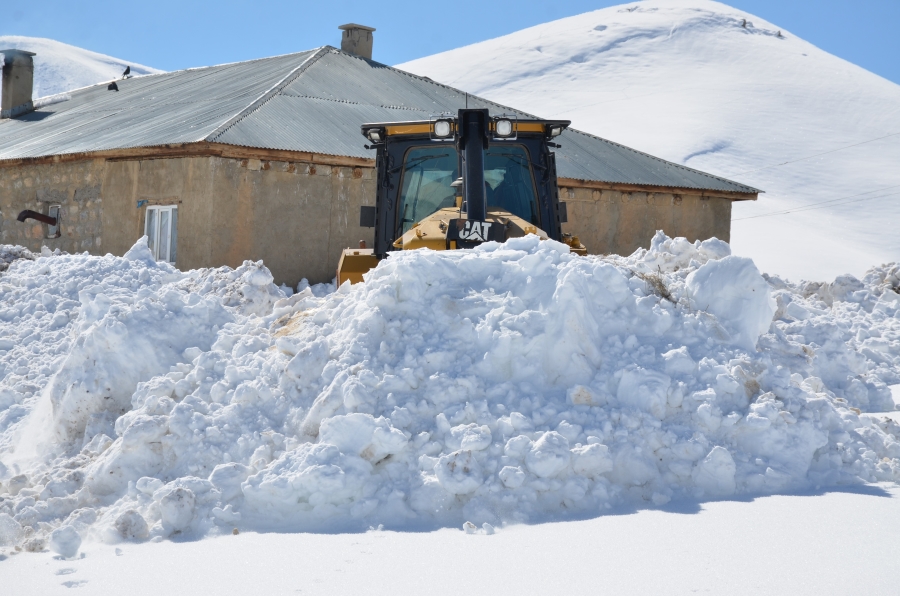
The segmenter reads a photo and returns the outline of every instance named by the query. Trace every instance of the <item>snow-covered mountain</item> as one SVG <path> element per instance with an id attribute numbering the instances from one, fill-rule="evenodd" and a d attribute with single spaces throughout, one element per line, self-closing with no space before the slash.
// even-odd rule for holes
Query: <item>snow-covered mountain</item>
<path id="1" fill-rule="evenodd" d="M 828 279 L 847 271 L 857 275 L 873 264 L 900 258 L 900 86 L 821 50 L 776 25 L 724 4 L 705 0 L 646 0 L 599 10 L 529 28 L 505 36 L 399 65 L 398 67 L 547 118 L 571 118 L 574 127 L 683 164 L 740 181 L 765 190 L 759 201 L 734 204 L 732 242 L 735 252 L 753 257 L 763 270 L 796 278 Z"/>
<path id="2" fill-rule="evenodd" d="M 50 39 L 19 36 L 0 36 L 0 49 L 18 49 L 34 52 L 35 74 L 33 98 L 44 97 L 76 89 L 120 77 L 127 66 L 131 66 L 131 74 L 138 75 L 158 73 L 163 71 L 128 61 L 98 53 Z"/>

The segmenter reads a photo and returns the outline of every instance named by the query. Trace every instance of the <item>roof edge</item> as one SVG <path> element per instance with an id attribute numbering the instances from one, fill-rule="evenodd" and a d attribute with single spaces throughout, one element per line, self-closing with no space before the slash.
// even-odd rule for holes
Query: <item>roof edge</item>
<path id="1" fill-rule="evenodd" d="M 709 198 L 720 198 L 735 201 L 757 200 L 759 193 L 751 192 L 744 192 L 708 189 L 694 187 L 672 186 L 650 185 L 633 183 L 610 182 L 564 177 L 558 177 L 557 181 L 559 187 L 567 187 L 626 192 L 666 193 L 677 194 L 691 194 Z"/>
<path id="2" fill-rule="evenodd" d="M 27 165 L 31 166 L 58 163 L 66 163 L 98 159 L 109 161 L 127 161 L 149 159 L 198 157 L 217 157 L 235 159 L 258 159 L 268 161 L 281 161 L 352 167 L 374 167 L 376 159 L 305 151 L 259 148 L 225 143 L 202 141 L 192 141 L 183 143 L 143 146 L 124 149 L 107 149 L 94 151 L 15 158 L 0 159 L 0 169 Z"/>

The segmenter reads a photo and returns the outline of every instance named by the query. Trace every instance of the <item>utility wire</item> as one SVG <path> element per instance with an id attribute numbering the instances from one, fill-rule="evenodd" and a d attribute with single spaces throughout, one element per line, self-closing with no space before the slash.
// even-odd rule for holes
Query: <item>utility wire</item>
<path id="1" fill-rule="evenodd" d="M 892 186 L 838 198 L 820 202 L 803 205 L 794 208 L 773 212 L 740 218 L 733 219 L 732 221 L 736 221 L 787 214 L 823 208 L 831 206 L 835 204 L 847 204 L 871 200 L 893 196 L 900 194 L 900 191 L 898 191 L 874 197 L 870 197 L 854 200 L 848 200 L 854 198 L 895 188 L 900 187 L 899 185 Z M 836 203 L 840 201 L 846 201 L 842 203 Z"/>
<path id="2" fill-rule="evenodd" d="M 864 141 L 843 147 L 804 157 L 755 169 L 745 171 L 732 174 L 727 174 L 727 176 L 739 176 L 764 170 L 794 163 L 840 151 L 887 138 L 900 135 L 900 132 L 896 132 L 884 136 Z"/>

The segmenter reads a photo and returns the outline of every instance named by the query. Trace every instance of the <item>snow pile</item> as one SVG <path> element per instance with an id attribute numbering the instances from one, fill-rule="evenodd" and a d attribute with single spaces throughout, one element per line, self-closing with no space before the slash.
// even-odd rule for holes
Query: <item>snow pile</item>
<path id="1" fill-rule="evenodd" d="M 576 257 L 563 245 L 531 236 L 467 251 L 394 253 L 367 276 L 367 282 L 322 295 L 305 286 L 291 297 L 280 295 L 262 264 L 183 273 L 151 260 L 141 242 L 125 258 L 60 255 L 16 261 L 2 277 L 3 407 L 0 419 L 0 540 L 35 550 L 48 546 L 69 557 L 81 539 L 139 540 L 250 529 L 356 531 L 380 525 L 397 528 L 498 524 L 601 513 L 616 505 L 651 506 L 686 497 L 705 499 L 900 478 L 900 426 L 860 412 L 893 408 L 888 385 L 900 382 L 900 302 L 896 289 L 896 266 L 874 270 L 861 281 L 846 277 L 826 286 L 795 286 L 760 275 L 751 261 L 730 255 L 729 245 L 714 239 L 697 244 L 659 234 L 650 247 L 625 258 Z"/>
<path id="2" fill-rule="evenodd" d="M 817 48 L 778 25 L 731 6 L 707 0 L 644 0 L 592 11 L 399 65 L 406 70 L 542 117 L 571 119 L 573 127 L 684 165 L 729 178 L 766 191 L 756 202 L 735 202 L 731 241 L 736 253 L 752 257 L 761 269 L 798 279 L 830 279 L 848 271 L 860 276 L 870 264 L 898 259 L 900 235 L 880 233 L 886 221 L 899 221 L 900 163 L 900 86 Z M 776 216 L 745 218 L 786 211 Z"/>
<path id="3" fill-rule="evenodd" d="M 88 50 L 50 39 L 21 36 L 4 35 L 0 37 L 0 49 L 19 49 L 35 53 L 34 60 L 35 69 L 33 98 L 42 98 L 34 103 L 37 108 L 69 99 L 67 92 L 77 89 L 120 78 L 126 67 L 131 65 L 131 75 L 141 75 L 159 73 L 163 71 Z M 0 63 L 4 58 L 0 54 Z"/>

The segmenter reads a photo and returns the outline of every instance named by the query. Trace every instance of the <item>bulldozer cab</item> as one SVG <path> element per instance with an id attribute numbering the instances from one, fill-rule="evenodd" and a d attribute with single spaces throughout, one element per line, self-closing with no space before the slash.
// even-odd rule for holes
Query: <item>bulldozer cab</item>
<path id="1" fill-rule="evenodd" d="M 550 150 L 552 140 L 569 125 L 569 121 L 521 119 L 504 115 L 491 116 L 487 110 L 459 110 L 457 115 L 422 121 L 363 124 L 362 131 L 376 150 L 377 189 L 375 207 L 363 207 L 360 224 L 375 228 L 374 256 L 381 258 L 390 251 L 410 247 L 397 244 L 398 240 L 428 217 L 442 210 L 455 209 L 457 215 L 444 220 L 470 221 L 468 234 L 463 230 L 463 238 L 450 229 L 442 240 L 448 248 L 460 248 L 489 240 L 505 240 L 498 228 L 490 235 L 491 224 L 483 235 L 471 234 L 472 229 L 482 230 L 476 223 L 488 220 L 488 213 L 506 213 L 546 233 L 546 237 L 562 240 L 561 224 L 566 220 L 565 205 L 559 202 L 554 154 Z"/>

